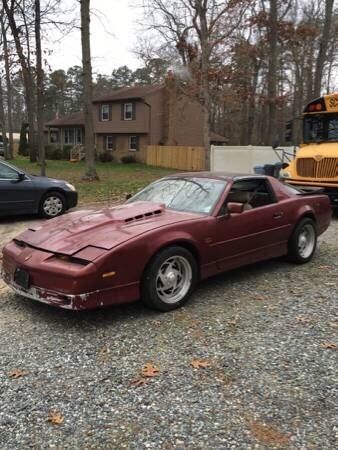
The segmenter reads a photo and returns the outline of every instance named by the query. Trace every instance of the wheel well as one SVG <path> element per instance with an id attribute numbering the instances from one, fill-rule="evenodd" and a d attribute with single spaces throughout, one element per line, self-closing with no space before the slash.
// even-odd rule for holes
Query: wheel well
<path id="1" fill-rule="evenodd" d="M 305 213 L 299 218 L 298 222 L 303 219 L 305 218 L 309 218 L 313 220 L 316 224 L 316 218 L 314 214 L 310 211 Z"/>
<path id="2" fill-rule="evenodd" d="M 45 191 L 42 195 L 39 202 L 39 207 L 41 207 L 42 203 L 43 200 L 46 195 L 53 192 L 60 194 L 63 198 L 65 202 L 66 209 L 68 208 L 67 199 L 62 190 L 57 187 L 55 188 L 50 188 Z"/>
<path id="3" fill-rule="evenodd" d="M 198 273 L 198 277 L 199 279 L 200 271 L 200 256 L 198 251 L 194 244 L 190 243 L 189 241 L 181 240 L 176 240 L 165 244 L 159 248 L 158 248 L 156 252 L 151 255 L 144 268 L 143 273 L 144 274 L 148 267 L 151 262 L 156 255 L 164 249 L 176 246 L 182 247 L 189 251 L 194 257 L 196 261 L 197 265 Z M 143 274 L 142 277 L 143 279 Z"/>

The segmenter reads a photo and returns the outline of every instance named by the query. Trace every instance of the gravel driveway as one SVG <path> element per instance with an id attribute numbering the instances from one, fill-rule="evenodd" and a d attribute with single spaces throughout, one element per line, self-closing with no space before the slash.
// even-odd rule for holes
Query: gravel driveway
<path id="1" fill-rule="evenodd" d="M 296 266 L 279 259 L 235 271 L 211 279 L 201 284 L 185 308 L 163 315 L 146 309 L 140 303 L 98 311 L 76 313 L 59 310 L 15 296 L 5 286 L 0 286 L 0 449 L 195 449 L 268 449 L 273 448 L 327 450 L 337 448 L 334 432 L 334 377 L 336 346 L 334 339 L 338 324 L 334 316 L 334 304 L 337 300 L 338 252 L 338 214 L 329 229 L 321 238 L 316 256 L 308 265 Z M 9 239 L 15 225 L 17 231 L 28 223 L 17 221 L 9 227 L 0 222 L 0 234 L 4 240 Z M 146 368 L 147 377 L 139 375 L 142 368 L 147 363 L 154 365 Z"/>

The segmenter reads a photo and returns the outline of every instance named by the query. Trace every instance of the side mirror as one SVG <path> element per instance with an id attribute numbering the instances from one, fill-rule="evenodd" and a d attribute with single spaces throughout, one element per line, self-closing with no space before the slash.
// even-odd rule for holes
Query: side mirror
<path id="1" fill-rule="evenodd" d="M 23 181 L 25 178 L 25 173 L 23 172 L 18 172 L 18 181 Z"/>
<path id="2" fill-rule="evenodd" d="M 279 144 L 278 140 L 276 138 L 272 143 L 272 148 L 274 149 L 278 148 Z"/>
<path id="3" fill-rule="evenodd" d="M 244 205 L 243 204 L 243 203 L 234 202 L 231 202 L 227 203 L 227 212 L 230 214 L 239 214 L 243 212 Z"/>

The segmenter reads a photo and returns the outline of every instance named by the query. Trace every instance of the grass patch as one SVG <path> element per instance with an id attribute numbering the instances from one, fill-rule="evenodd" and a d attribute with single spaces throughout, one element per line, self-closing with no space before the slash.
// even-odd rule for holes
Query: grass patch
<path id="1" fill-rule="evenodd" d="M 52 160 L 47 160 L 47 177 L 62 179 L 74 184 L 79 194 L 79 203 L 83 204 L 97 202 L 107 202 L 109 198 L 112 203 L 123 200 L 126 194 L 136 192 L 151 182 L 157 179 L 174 172 L 174 170 L 149 166 L 140 163 L 128 164 L 124 164 L 113 162 L 105 163 L 97 162 L 96 168 L 100 181 L 88 182 L 82 180 L 85 170 L 84 162 L 72 163 L 68 161 Z M 35 175 L 39 175 L 40 169 L 37 163 L 32 163 L 26 158 L 19 157 L 9 162 L 27 172 Z"/>

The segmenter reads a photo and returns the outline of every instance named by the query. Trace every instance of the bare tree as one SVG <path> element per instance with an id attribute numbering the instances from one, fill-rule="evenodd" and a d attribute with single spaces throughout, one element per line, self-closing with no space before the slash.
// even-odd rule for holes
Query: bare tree
<path id="1" fill-rule="evenodd" d="M 163 40 L 170 44 L 175 44 L 183 64 L 189 67 L 197 84 L 198 96 L 203 109 L 203 140 L 206 150 L 206 168 L 210 165 L 210 156 L 209 152 L 210 146 L 210 115 L 211 109 L 210 86 L 210 73 L 212 62 L 220 48 L 234 33 L 241 21 L 246 7 L 246 2 L 242 0 L 225 0 L 221 2 L 217 0 L 178 0 L 174 2 L 170 0 L 147 0 L 143 3 L 148 19 L 152 20 L 152 26 L 160 35 Z"/>
<path id="2" fill-rule="evenodd" d="M 322 33 L 319 45 L 319 50 L 316 62 L 316 66 L 314 82 L 314 87 L 313 96 L 320 96 L 321 92 L 322 83 L 323 77 L 324 66 L 327 59 L 327 54 L 328 46 L 330 38 L 330 34 L 332 18 L 333 6 L 333 0 L 325 0 L 325 15 Z"/>
<path id="3" fill-rule="evenodd" d="M 46 176 L 45 149 L 44 141 L 43 124 L 44 119 L 43 114 L 43 105 L 44 101 L 43 96 L 43 75 L 42 62 L 41 39 L 41 15 L 40 0 L 35 0 L 35 29 L 36 51 L 36 75 L 37 97 L 37 133 L 38 145 L 40 168 L 41 175 Z"/>
<path id="4" fill-rule="evenodd" d="M 83 74 L 84 96 L 85 133 L 85 160 L 86 166 L 84 179 L 89 180 L 93 180 L 98 179 L 95 164 L 94 130 L 93 127 L 93 97 L 92 72 L 90 42 L 90 0 L 80 0 L 81 10 L 81 32 L 82 54 Z"/>
<path id="5" fill-rule="evenodd" d="M 8 133 L 9 137 L 8 138 L 7 152 L 6 159 L 13 159 L 13 131 L 12 108 L 12 92 L 10 72 L 10 67 L 8 46 L 7 35 L 7 31 L 6 29 L 3 14 L 4 16 L 3 9 L 0 14 L 0 23 L 3 51 L 5 67 L 6 92 L 7 106 L 7 115 Z"/>
<path id="6" fill-rule="evenodd" d="M 7 0 L 3 0 L 3 6 L 5 11 L 15 44 L 18 57 L 21 66 L 25 90 L 25 98 L 29 128 L 28 135 L 30 157 L 31 163 L 36 161 L 36 147 L 34 127 L 35 96 L 31 94 L 34 92 L 34 79 L 27 57 L 24 52 L 20 37 L 20 31 L 16 21 L 15 14 L 17 5 L 15 0 L 11 0 L 10 5 Z"/>

